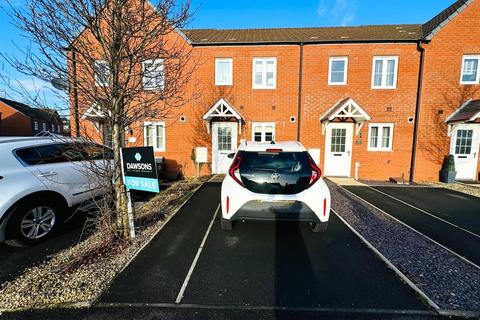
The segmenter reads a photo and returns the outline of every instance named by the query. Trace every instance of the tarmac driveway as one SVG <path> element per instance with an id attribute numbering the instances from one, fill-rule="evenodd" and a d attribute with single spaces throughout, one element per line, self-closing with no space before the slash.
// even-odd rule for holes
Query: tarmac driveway
<path id="1" fill-rule="evenodd" d="M 220 184 L 210 182 L 203 186 L 125 270 L 119 276 L 97 305 L 102 308 L 123 308 L 127 306 L 204 309 L 209 308 L 217 309 L 272 310 L 280 309 L 310 312 L 317 310 L 328 312 L 342 311 L 396 314 L 402 313 L 431 314 L 431 310 L 417 298 L 413 290 L 403 282 L 332 212 L 329 230 L 324 234 L 313 234 L 306 225 L 294 223 L 238 222 L 232 232 L 221 231 L 219 218 Z"/>

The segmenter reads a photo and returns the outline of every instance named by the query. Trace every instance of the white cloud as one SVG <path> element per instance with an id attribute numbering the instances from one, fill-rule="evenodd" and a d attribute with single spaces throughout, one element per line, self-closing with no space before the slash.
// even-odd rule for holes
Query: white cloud
<path id="1" fill-rule="evenodd" d="M 355 20 L 356 16 L 356 0 L 320 0 L 319 4 L 317 8 L 317 13 L 321 18 L 328 17 L 333 24 L 339 24 L 343 26 L 349 25 Z"/>

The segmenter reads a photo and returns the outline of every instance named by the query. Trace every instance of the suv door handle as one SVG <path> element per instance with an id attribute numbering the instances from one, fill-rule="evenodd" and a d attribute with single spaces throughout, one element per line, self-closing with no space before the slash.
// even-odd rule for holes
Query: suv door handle
<path id="1" fill-rule="evenodd" d="M 45 177 L 57 175 L 57 172 L 49 171 L 45 172 L 40 172 L 38 176 L 41 177 Z"/>

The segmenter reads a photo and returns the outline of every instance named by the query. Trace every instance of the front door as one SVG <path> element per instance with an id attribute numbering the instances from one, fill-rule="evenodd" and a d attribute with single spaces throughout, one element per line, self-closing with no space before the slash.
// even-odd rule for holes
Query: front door
<path id="1" fill-rule="evenodd" d="M 480 124 L 461 124 L 456 126 L 451 135 L 451 147 L 450 153 L 454 155 L 455 159 L 455 165 L 457 173 L 456 178 L 458 180 L 476 180 L 476 175 L 478 160 L 480 137 Z"/>
<path id="2" fill-rule="evenodd" d="M 236 152 L 237 146 L 237 122 L 214 122 L 212 125 L 212 174 L 226 174 L 233 160 L 233 159 L 228 158 L 228 154 Z"/>
<path id="3" fill-rule="evenodd" d="M 326 176 L 341 177 L 350 177 L 351 169 L 352 150 L 353 128 L 353 123 L 330 123 L 327 128 L 326 137 L 325 164 L 324 168 Z"/>

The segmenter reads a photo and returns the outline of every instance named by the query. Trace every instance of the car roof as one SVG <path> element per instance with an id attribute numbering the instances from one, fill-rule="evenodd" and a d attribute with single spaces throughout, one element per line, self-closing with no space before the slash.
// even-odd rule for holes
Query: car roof
<path id="1" fill-rule="evenodd" d="M 240 144 L 239 149 L 241 151 L 265 151 L 268 149 L 280 149 L 284 152 L 303 152 L 308 150 L 299 142 L 295 141 L 269 142 L 261 142 L 245 141 Z"/>
<path id="2" fill-rule="evenodd" d="M 0 147 L 13 147 L 15 148 L 27 146 L 32 146 L 44 144 L 68 142 L 78 141 L 78 138 L 66 137 L 68 136 L 62 137 L 28 137 L 12 136 L 10 137 L 0 137 Z"/>

